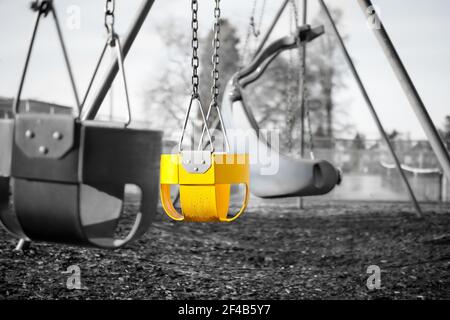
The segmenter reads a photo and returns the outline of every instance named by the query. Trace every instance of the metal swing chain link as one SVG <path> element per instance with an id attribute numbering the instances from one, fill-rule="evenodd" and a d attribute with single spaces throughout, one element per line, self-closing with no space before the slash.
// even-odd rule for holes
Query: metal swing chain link
<path id="1" fill-rule="evenodd" d="M 33 11 L 37 11 L 44 15 L 44 17 L 46 17 L 52 8 L 53 2 L 52 4 L 52 0 L 45 0 L 43 1 L 35 0 L 31 3 L 30 7 Z"/>
<path id="2" fill-rule="evenodd" d="M 211 100 L 206 117 L 206 119 L 208 122 L 212 109 L 215 108 L 217 112 L 220 124 L 222 128 L 225 141 L 226 148 L 229 153 L 230 147 L 227 135 L 225 126 L 223 120 L 220 109 L 218 99 L 220 92 L 220 85 L 219 81 L 220 77 L 219 67 L 220 59 L 219 53 L 220 45 L 220 22 L 221 15 L 220 4 L 220 0 L 215 0 L 213 33 L 214 34 L 212 42 L 213 52 L 211 58 L 212 64 L 213 66 L 211 74 L 212 78 L 211 95 Z M 203 148 L 202 147 L 203 137 L 207 126 L 206 122 L 202 132 L 199 145 L 199 149 Z"/>
<path id="3" fill-rule="evenodd" d="M 261 29 L 262 21 L 265 9 L 266 4 L 266 0 L 263 0 L 263 3 L 261 8 L 260 15 L 258 23 L 258 26 L 256 26 L 255 18 L 256 8 L 256 4 L 257 0 L 255 0 L 253 6 L 252 14 L 250 18 L 250 27 L 254 37 L 257 38 L 258 38 L 261 33 Z"/>
<path id="4" fill-rule="evenodd" d="M 82 106 L 84 105 L 89 94 L 103 59 L 108 46 L 116 48 L 117 56 L 117 62 L 120 74 L 122 75 L 122 79 L 124 88 L 128 117 L 127 121 L 125 123 L 125 127 L 129 126 L 132 120 L 131 115 L 131 109 L 126 76 L 125 72 L 124 61 L 124 57 L 122 52 L 122 48 L 119 37 L 115 31 L 114 27 L 115 17 L 115 0 L 106 0 L 105 5 L 104 25 L 106 29 L 107 33 L 107 40 L 105 45 L 101 53 L 85 94 L 83 101 Z M 82 118 L 85 119 L 87 114 L 86 112 Z"/>
<path id="5" fill-rule="evenodd" d="M 190 102 L 185 115 L 184 123 L 182 129 L 181 136 L 179 142 L 179 152 L 183 151 L 182 145 L 187 126 L 192 105 L 194 101 L 197 101 L 204 125 L 203 126 L 203 132 L 206 131 L 210 142 L 211 153 L 214 149 L 213 143 L 209 129 L 207 125 L 207 119 L 205 116 L 201 102 L 199 94 L 199 79 L 198 70 L 200 62 L 198 55 L 199 40 L 198 37 L 198 0 L 191 0 L 192 19 L 191 20 L 192 37 L 191 41 L 192 53 L 191 63 L 192 69 L 192 93 Z M 202 136 L 199 143 L 199 149 L 203 138 L 203 134 L 202 132 Z"/>
<path id="6" fill-rule="evenodd" d="M 108 35 L 113 35 L 115 32 L 114 27 L 115 17 L 114 12 L 115 14 L 115 0 L 106 0 L 105 7 L 104 25 L 108 33 Z"/>
<path id="7" fill-rule="evenodd" d="M 247 28 L 246 36 L 244 42 L 240 59 L 239 66 L 239 70 L 243 68 L 244 66 L 245 60 L 247 56 L 247 53 L 251 35 L 254 23 L 254 17 L 256 10 L 256 4 L 257 0 L 254 0 L 253 3 L 252 9 L 251 11 L 250 22 Z"/>
<path id="8" fill-rule="evenodd" d="M 56 28 L 58 38 L 63 54 L 65 64 L 68 72 L 73 93 L 78 111 L 78 117 L 81 112 L 81 107 L 71 65 L 62 32 L 57 13 L 54 7 L 53 0 L 36 0 L 31 2 L 30 9 L 38 13 L 37 19 L 35 21 L 31 38 L 28 48 L 25 64 L 23 69 L 17 94 L 13 106 L 13 113 L 15 114 L 19 112 L 20 99 L 30 60 L 32 51 L 38 30 L 39 22 L 40 24 L 42 14 L 45 18 L 51 11 Z"/>
<path id="9" fill-rule="evenodd" d="M 261 33 L 261 28 L 266 6 L 266 0 L 263 0 L 263 3 L 260 12 L 258 24 L 258 27 L 256 27 L 255 16 L 256 15 L 257 3 L 258 0 L 254 0 L 253 3 L 250 15 L 250 20 L 247 29 L 246 35 L 242 49 L 242 53 L 240 59 L 239 65 L 239 69 L 242 69 L 244 66 L 245 60 L 248 54 L 249 48 L 250 39 L 252 35 L 256 40 Z"/>
<path id="10" fill-rule="evenodd" d="M 198 97 L 199 93 L 199 78 L 198 71 L 199 65 L 198 48 L 199 44 L 198 33 L 198 17 L 197 19 L 198 11 L 198 0 L 192 0 L 192 19 L 191 23 L 192 33 L 192 39 L 191 43 L 192 49 L 192 58 L 191 62 L 192 70 L 192 93 L 194 97 Z"/>
<path id="11" fill-rule="evenodd" d="M 210 109 L 215 106 L 223 132 L 223 134 L 227 151 L 228 153 L 230 150 L 230 145 L 228 139 L 226 130 L 221 113 L 218 101 L 220 90 L 220 85 L 219 81 L 220 77 L 219 68 L 220 58 L 219 54 L 220 44 L 220 26 L 221 20 L 220 0 L 215 0 L 214 17 L 215 21 L 214 22 L 213 31 L 214 35 L 212 44 L 213 48 L 212 60 L 213 68 L 211 73 L 213 81 L 211 89 L 212 97 L 210 107 Z"/>
<path id="12" fill-rule="evenodd" d="M 307 105 L 308 99 L 307 100 L 308 92 L 306 82 L 306 66 L 303 62 L 303 57 L 302 46 L 306 46 L 306 43 L 302 45 L 301 40 L 297 35 L 297 43 L 298 51 L 297 49 L 300 65 L 300 71 L 298 77 L 300 101 L 300 105 L 304 108 L 305 122 L 307 122 L 307 126 L 305 131 L 307 132 L 309 140 L 308 144 L 310 151 L 310 158 L 314 160 L 314 141 L 311 124 L 310 118 L 310 114 L 309 109 Z M 300 25 L 300 21 L 298 11 L 298 7 L 295 0 L 291 0 L 290 2 L 292 6 L 294 15 L 295 24 L 297 27 Z M 303 125 L 306 123 L 302 123 L 302 127 Z"/>
<path id="13" fill-rule="evenodd" d="M 291 50 L 289 52 L 289 58 L 288 63 L 289 69 L 287 73 L 287 84 L 288 88 L 287 97 L 287 111 L 286 109 L 287 117 L 287 147 L 289 152 L 292 151 L 293 143 L 293 139 L 292 132 L 295 125 L 296 120 L 296 116 L 294 110 L 294 103 L 295 105 L 294 96 L 294 91 L 298 89 L 298 78 L 294 79 L 293 75 L 294 69 L 294 63 Z M 290 26 L 290 32 L 293 33 L 292 26 L 293 21 L 292 20 L 294 15 L 295 29 L 298 24 L 298 16 L 295 4 L 291 1 L 293 8 L 290 12 L 289 22 Z"/>
<path id="14" fill-rule="evenodd" d="M 220 8 L 220 0 L 215 0 L 216 4 L 214 11 L 214 19 L 215 19 L 214 23 L 213 30 L 214 35 L 212 43 L 213 49 L 213 53 L 211 58 L 213 67 L 211 74 L 212 78 L 212 85 L 211 89 L 212 99 L 212 105 L 218 107 L 218 98 L 220 90 L 219 91 L 220 86 L 219 79 L 220 76 L 218 67 L 220 62 L 219 50 L 220 46 L 220 41 L 219 37 L 220 33 L 220 17 L 221 13 Z"/>

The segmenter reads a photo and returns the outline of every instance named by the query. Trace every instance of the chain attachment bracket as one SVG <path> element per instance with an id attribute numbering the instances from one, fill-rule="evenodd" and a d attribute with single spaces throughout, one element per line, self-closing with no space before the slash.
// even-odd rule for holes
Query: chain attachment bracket
<path id="1" fill-rule="evenodd" d="M 31 2 L 30 7 L 32 11 L 39 12 L 44 15 L 45 18 L 52 9 L 53 5 L 53 0 L 45 0 L 41 1 L 37 0 L 35 0 Z"/>

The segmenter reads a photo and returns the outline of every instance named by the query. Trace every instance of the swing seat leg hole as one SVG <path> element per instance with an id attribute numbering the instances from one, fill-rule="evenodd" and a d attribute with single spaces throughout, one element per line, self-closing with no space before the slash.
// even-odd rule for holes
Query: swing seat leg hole
<path id="1" fill-rule="evenodd" d="M 141 213 L 142 191 L 136 184 L 125 184 L 123 187 L 113 188 L 107 191 L 101 191 L 86 185 L 82 187 L 81 195 L 84 200 L 82 204 L 83 219 L 85 231 L 89 238 L 102 239 L 108 238 L 117 239 L 124 239 L 131 231 L 135 223 L 137 216 Z"/>
<path id="2" fill-rule="evenodd" d="M 228 219 L 235 220 L 240 213 L 240 209 L 244 203 L 245 206 L 247 201 L 248 202 L 246 189 L 246 185 L 244 184 L 231 184 L 230 189 L 230 205 L 229 212 L 227 216 Z"/>
<path id="3" fill-rule="evenodd" d="M 313 174 L 314 186 L 319 189 L 320 187 L 321 189 L 324 185 L 324 177 L 321 166 L 319 164 L 315 164 L 313 170 Z"/>
<path id="4" fill-rule="evenodd" d="M 141 211 L 143 195 L 142 191 L 140 187 L 134 184 L 125 184 L 124 189 L 122 206 L 123 206 L 122 212 L 117 223 L 116 229 L 114 235 L 115 238 L 122 238 L 129 234 L 134 224 L 136 217 Z"/>

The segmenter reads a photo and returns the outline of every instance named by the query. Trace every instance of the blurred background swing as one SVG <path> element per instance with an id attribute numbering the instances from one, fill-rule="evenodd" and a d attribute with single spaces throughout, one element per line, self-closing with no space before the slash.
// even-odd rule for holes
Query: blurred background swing
<path id="1" fill-rule="evenodd" d="M 25 241 L 42 241 L 105 248 L 117 248 L 141 236 L 148 230 L 157 206 L 159 162 L 162 134 L 157 131 L 130 129 L 131 113 L 124 67 L 124 54 L 119 38 L 114 29 L 114 0 L 106 0 L 104 21 L 108 36 L 82 103 L 80 103 L 71 67 L 53 1 L 34 1 L 32 7 L 37 15 L 18 91 L 13 108 L 14 118 L 0 121 L 0 131 L 7 134 L 2 136 L 1 148 L 6 151 L 1 158 L 3 181 L 10 178 L 12 201 L 13 206 L 9 208 L 9 189 L 7 183 L 2 183 L 0 221 L 9 232 Z M 49 14 L 53 17 L 75 100 L 74 116 L 30 112 L 24 113 L 19 110 L 21 95 L 40 21 Z M 124 87 L 128 117 L 126 123 L 108 123 L 88 120 L 95 116 L 94 106 L 84 106 L 98 70 L 108 47 L 115 49 L 117 61 Z M 118 236 L 118 227 L 123 214 L 124 193 L 126 185 L 133 185 L 140 189 L 140 200 L 130 226 Z"/>
<path id="2" fill-rule="evenodd" d="M 327 161 L 314 159 L 312 148 L 312 132 L 309 133 L 310 137 L 311 160 L 300 159 L 303 155 L 303 142 L 300 157 L 296 159 L 279 153 L 279 145 L 274 145 L 267 138 L 262 136 L 262 132 L 250 108 L 245 104 L 243 89 L 260 78 L 268 66 L 282 51 L 296 48 L 302 52 L 299 56 L 301 63 L 301 67 L 298 88 L 291 88 L 299 94 L 299 107 L 302 113 L 302 140 L 305 124 L 305 84 L 306 43 L 315 39 L 323 33 L 323 27 L 312 28 L 305 22 L 303 26 L 299 25 L 297 8 L 295 2 L 291 2 L 295 20 L 295 27 L 291 36 L 280 39 L 270 44 L 264 49 L 265 43 L 288 2 L 285 2 L 255 53 L 254 57 L 248 66 L 244 67 L 229 80 L 223 96 L 222 110 L 226 125 L 233 129 L 235 136 L 231 138 L 233 151 L 238 152 L 249 152 L 252 158 L 251 173 L 251 190 L 254 195 L 264 198 L 275 198 L 319 195 L 327 193 L 340 183 L 340 172 Z M 291 98 L 288 103 L 289 121 L 293 122 L 298 111 L 294 109 L 292 96 L 293 92 L 290 90 L 289 94 Z M 253 9 L 249 28 L 254 30 L 255 26 Z M 259 37 L 259 31 L 253 31 L 254 37 Z M 293 139 L 289 134 L 287 139 Z"/>

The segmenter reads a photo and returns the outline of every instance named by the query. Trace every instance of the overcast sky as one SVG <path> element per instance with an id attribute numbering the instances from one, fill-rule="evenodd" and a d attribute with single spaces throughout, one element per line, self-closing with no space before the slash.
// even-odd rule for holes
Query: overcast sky
<path id="1" fill-rule="evenodd" d="M 433 119 L 438 126 L 442 126 L 445 115 L 450 115 L 450 0 L 373 0 L 380 10 L 382 19 Z M 342 32 L 348 35 L 348 48 L 354 59 L 383 122 L 388 130 L 396 129 L 404 133 L 409 133 L 412 138 L 424 138 L 423 133 L 371 31 L 366 27 L 365 18 L 356 0 L 327 1 L 328 3 L 343 10 Z M 156 0 L 151 12 L 127 59 L 126 66 L 132 101 L 135 111 L 135 118 L 139 118 L 145 105 L 144 93 L 165 70 L 160 67 L 167 62 L 167 56 L 157 32 L 158 27 L 170 25 L 170 20 L 185 26 L 189 34 L 190 0 Z M 103 23 L 104 0 L 54 0 L 57 6 L 80 95 L 84 91 L 105 38 Z M 0 96 L 12 97 L 16 92 L 33 20 L 28 0 L 0 0 Z M 73 101 L 59 48 L 56 45 L 54 27 L 46 21 L 40 30 L 23 96 L 70 105 Z M 339 97 L 341 107 L 346 108 L 357 130 L 372 138 L 380 136 L 349 73 L 346 79 L 347 89 Z M 222 14 L 238 27 L 239 35 L 244 38 L 253 0 L 222 0 Z M 120 35 L 125 33 L 139 5 L 142 0 L 117 0 L 116 28 Z M 200 28 L 203 35 L 211 28 L 213 1 L 200 0 Z M 278 0 L 267 1 L 266 10 L 262 25 L 266 27 L 282 1 Z M 289 14 L 285 14 L 284 18 L 273 34 L 273 39 L 289 33 Z M 67 28 L 75 4 L 81 11 L 80 29 Z M 116 93 L 115 113 L 122 114 L 122 97 Z M 314 16 L 319 8 L 316 1 L 310 0 L 310 17 Z M 115 92 L 121 88 L 117 84 Z"/>

